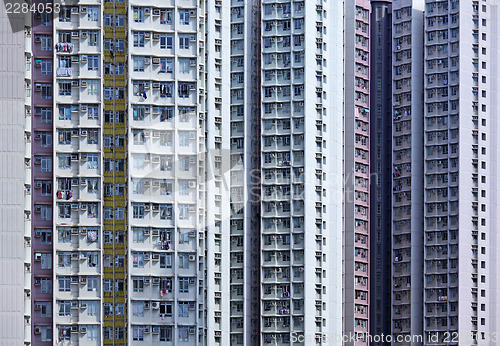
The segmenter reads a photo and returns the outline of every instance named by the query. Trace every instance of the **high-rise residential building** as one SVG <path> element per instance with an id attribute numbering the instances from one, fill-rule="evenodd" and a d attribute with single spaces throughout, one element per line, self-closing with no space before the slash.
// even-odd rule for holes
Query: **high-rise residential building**
<path id="1" fill-rule="evenodd" d="M 57 16 L 33 13 L 33 35 L 26 35 L 33 47 L 33 59 L 26 53 L 33 94 L 26 109 L 33 109 L 33 161 L 32 284 L 33 292 L 31 336 L 35 344 L 93 344 L 116 345 L 183 341 L 193 345 L 248 344 L 316 341 L 341 333 L 341 268 L 342 48 L 342 14 L 342 4 L 320 4 L 308 15 L 305 3 L 201 2 L 138 3 L 89 1 L 84 4 L 63 4 Z M 310 34 L 315 40 L 304 40 Z"/>
<path id="2" fill-rule="evenodd" d="M 341 335 L 342 323 L 341 313 L 342 259 L 341 249 L 342 207 L 342 69 L 343 41 L 342 37 L 343 15 L 343 3 L 318 1 L 315 6 L 302 1 L 284 2 L 270 0 L 261 4 L 261 56 L 260 60 L 261 94 L 261 156 L 260 287 L 260 344 L 283 344 L 308 341 L 318 344 L 325 339 Z"/>
<path id="3" fill-rule="evenodd" d="M 499 81 L 498 64 L 498 3 L 494 1 L 426 1 L 425 13 L 424 86 L 424 163 L 425 181 L 424 207 L 423 330 L 426 336 L 435 335 L 438 343 L 445 343 L 447 335 L 458 336 L 459 343 L 491 344 L 490 337 L 499 328 L 498 305 L 493 301 L 497 298 L 498 282 L 496 255 L 498 239 L 497 228 L 498 212 L 496 204 L 497 197 L 498 161 L 497 145 L 498 125 L 496 104 L 499 96 L 497 85 Z"/>
<path id="4" fill-rule="evenodd" d="M 344 29 L 345 42 L 344 47 L 345 51 L 344 114 L 344 209 L 343 252 L 344 258 L 343 299 L 343 323 L 345 335 L 361 335 L 354 343 L 350 340 L 345 344 L 367 345 L 368 341 L 365 337 L 369 330 L 369 306 L 370 238 L 369 234 L 370 226 L 370 77 L 370 47 L 371 43 L 370 0 L 357 0 L 345 2 Z"/>
<path id="5" fill-rule="evenodd" d="M 393 131 L 392 152 L 392 196 L 392 300 L 392 335 L 396 338 L 422 334 L 422 311 L 423 288 L 422 278 L 423 270 L 423 162 L 423 74 L 422 70 L 423 56 L 423 20 L 424 0 L 393 0 L 392 5 L 392 59 L 393 69 L 392 73 L 393 111 L 392 127 Z"/>
<path id="6" fill-rule="evenodd" d="M 370 293 L 370 335 L 389 335 L 391 331 L 391 246 L 392 176 L 392 16 L 392 1 L 388 0 L 371 1 L 370 28 L 370 49 L 371 53 L 370 60 L 370 110 L 370 206 Z"/>
<path id="7" fill-rule="evenodd" d="M 32 56 L 26 56 L 26 64 L 31 66 L 29 71 L 32 77 L 30 107 L 32 115 L 31 128 L 32 133 L 31 156 L 32 177 L 31 181 L 32 193 L 32 221 L 31 226 L 32 248 L 32 269 L 31 278 L 32 300 L 31 312 L 32 318 L 31 339 L 33 344 L 50 345 L 54 343 L 53 328 L 53 262 L 54 258 L 53 249 L 54 238 L 53 217 L 53 199 L 54 191 L 53 172 L 54 168 L 53 149 L 55 142 L 53 132 L 54 117 L 53 104 L 53 29 L 51 16 L 46 14 L 42 15 L 33 13 L 31 17 L 33 30 L 26 38 L 27 43 L 32 47 Z"/>
<path id="8" fill-rule="evenodd" d="M 0 89 L 0 105 L 1 109 L 0 122 L 0 260 L 0 330 L 1 336 L 0 345 L 30 345 L 32 320 L 31 305 L 31 275 L 32 271 L 31 220 L 31 179 L 32 169 L 31 146 L 31 62 L 31 46 L 29 40 L 31 33 L 30 21 L 26 19 L 24 13 L 8 12 L 7 6 L 0 6 L 0 55 L 2 62 L 0 73 L 1 84 Z"/>

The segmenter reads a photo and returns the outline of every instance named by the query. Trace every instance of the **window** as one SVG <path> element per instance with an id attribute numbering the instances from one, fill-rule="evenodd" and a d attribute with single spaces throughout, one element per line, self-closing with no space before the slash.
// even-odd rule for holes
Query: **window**
<path id="1" fill-rule="evenodd" d="M 189 340 L 189 327 L 179 327 L 178 332 L 178 340 L 184 342 L 188 342 Z"/>
<path id="2" fill-rule="evenodd" d="M 113 16 L 111 15 L 104 15 L 104 26 L 113 26 L 113 22 L 112 20 Z"/>
<path id="3" fill-rule="evenodd" d="M 173 59 L 171 58 L 160 58 L 160 69 L 158 73 L 172 73 L 173 71 Z"/>
<path id="4" fill-rule="evenodd" d="M 133 37 L 134 43 L 134 47 L 144 47 L 145 41 L 145 33 L 143 32 L 134 32 Z"/>
<path id="5" fill-rule="evenodd" d="M 179 35 L 179 48 L 182 49 L 189 49 L 190 45 L 189 46 L 190 40 L 190 36 L 188 35 Z"/>
<path id="6" fill-rule="evenodd" d="M 135 56 L 133 60 L 134 66 L 134 71 L 139 72 L 143 72 L 145 67 L 145 61 L 144 57 L 140 56 Z"/>
<path id="7" fill-rule="evenodd" d="M 59 316 L 69 316 L 71 313 L 71 301 L 60 301 L 58 302 L 59 306 Z"/>
<path id="8" fill-rule="evenodd" d="M 44 51 L 51 51 L 52 49 L 52 36 L 48 35 L 40 35 L 36 37 L 39 38 L 41 43 L 41 50 Z"/>
<path id="9" fill-rule="evenodd" d="M 71 290 L 71 277 L 69 276 L 63 276 L 65 277 L 60 277 L 58 278 L 58 282 L 59 292 L 70 292 Z"/>
<path id="10" fill-rule="evenodd" d="M 124 27 L 124 15 L 116 15 L 115 22 L 115 26 L 118 27 Z"/>
<path id="11" fill-rule="evenodd" d="M 48 254 L 42 253 L 41 258 L 41 269 L 51 269 L 52 267 L 52 254 Z"/>
<path id="12" fill-rule="evenodd" d="M 99 32 L 97 31 L 88 31 L 88 46 L 93 46 L 97 47 L 99 44 Z"/>
<path id="13" fill-rule="evenodd" d="M 97 55 L 88 55 L 87 60 L 88 70 L 91 71 L 98 71 L 99 69 L 99 56 Z"/>
<path id="14" fill-rule="evenodd" d="M 144 339 L 144 327 L 142 326 L 133 326 L 133 340 L 136 341 L 143 341 Z"/>
<path id="15" fill-rule="evenodd" d="M 88 119 L 91 120 L 98 120 L 99 118 L 99 106 L 95 105 L 90 105 L 86 106 L 88 107 L 87 114 L 88 112 Z"/>
<path id="16" fill-rule="evenodd" d="M 43 59 L 42 61 L 41 59 L 41 74 L 44 75 L 51 75 L 52 73 L 52 61 L 47 59 Z"/>
<path id="17" fill-rule="evenodd" d="M 179 72 L 184 74 L 190 72 L 190 59 L 188 58 L 179 58 Z"/>
<path id="18" fill-rule="evenodd" d="M 52 293 L 52 282 L 51 278 L 40 278 L 41 288 L 41 293 L 48 294 Z"/>
<path id="19" fill-rule="evenodd" d="M 38 304 L 40 306 L 41 310 L 41 317 L 51 317 L 52 315 L 52 311 L 51 302 L 38 302 L 35 304 Z"/>
<path id="20" fill-rule="evenodd" d="M 98 163 L 99 155 L 94 153 L 90 154 L 91 153 L 87 154 L 87 168 L 90 169 L 98 169 Z"/>
<path id="21" fill-rule="evenodd" d="M 145 209 L 145 205 L 142 203 L 133 203 L 133 218 L 139 219 L 143 219 L 144 217 Z"/>
<path id="22" fill-rule="evenodd" d="M 99 13 L 99 8 L 96 6 L 87 6 L 87 11 L 88 15 L 87 16 L 89 21 L 98 21 Z"/>
<path id="23" fill-rule="evenodd" d="M 179 293 L 188 293 L 189 291 L 189 278 L 179 278 Z"/>
<path id="24" fill-rule="evenodd" d="M 144 288 L 144 282 L 143 278 L 139 278 L 135 277 L 137 278 L 132 278 L 133 284 L 133 292 L 143 292 Z"/>
<path id="25" fill-rule="evenodd" d="M 99 312 L 99 306 L 97 301 L 88 301 L 86 302 L 85 302 L 87 306 L 87 315 L 90 316 L 98 316 Z"/>
<path id="26" fill-rule="evenodd" d="M 52 109 L 50 108 L 36 108 L 36 113 L 41 115 L 41 123 L 46 124 L 52 123 Z"/>
<path id="27" fill-rule="evenodd" d="M 133 301 L 132 304 L 133 315 L 136 316 L 143 317 L 144 315 L 144 302 L 142 301 Z"/>
<path id="28" fill-rule="evenodd" d="M 41 215 L 41 220 L 49 221 L 52 220 L 52 206 L 48 205 L 35 205 L 35 209 L 37 209 L 39 208 Z"/>
<path id="29" fill-rule="evenodd" d="M 178 316 L 181 317 L 189 317 L 189 302 L 180 302 L 178 303 L 179 307 L 179 311 Z"/>
<path id="30" fill-rule="evenodd" d="M 87 83 L 87 94 L 91 96 L 97 96 L 99 95 L 100 81 L 98 80 L 88 80 Z"/>
<path id="31" fill-rule="evenodd" d="M 97 291 L 98 289 L 98 278 L 96 277 L 89 277 L 91 276 L 87 277 L 87 290 L 90 291 Z"/>
<path id="32" fill-rule="evenodd" d="M 59 120 L 71 120 L 71 107 L 69 106 L 59 106 Z M 60 132 L 62 131 L 61 129 Z M 68 131 L 70 130 L 65 130 Z"/>
<path id="33" fill-rule="evenodd" d="M 173 209 L 172 205 L 160 205 L 160 219 L 165 220 L 172 220 L 173 213 Z"/>
<path id="34" fill-rule="evenodd" d="M 190 19 L 190 10 L 179 10 L 180 24 L 181 25 L 189 25 Z"/>
<path id="35" fill-rule="evenodd" d="M 133 232 L 133 242 L 138 243 L 144 243 L 144 231 L 141 229 L 134 229 Z"/>
<path id="36" fill-rule="evenodd" d="M 172 268 L 172 254 L 161 253 L 160 256 L 160 268 Z"/>
<path id="37" fill-rule="evenodd" d="M 144 9 L 141 7 L 134 7 L 133 10 L 134 22 L 139 23 L 143 23 L 144 21 Z"/>
<path id="38" fill-rule="evenodd" d="M 160 24 L 172 24 L 172 13 L 173 13 L 172 9 L 162 9 L 164 10 L 160 10 Z"/>
<path id="39" fill-rule="evenodd" d="M 41 143 L 42 147 L 47 148 L 53 147 L 52 146 L 52 134 L 51 132 L 47 132 L 43 131 L 45 132 L 39 132 L 36 134 L 40 134 L 41 139 Z"/>
<path id="40" fill-rule="evenodd" d="M 95 341 L 98 340 L 98 326 L 96 325 L 87 325 L 87 340 Z"/>
<path id="41" fill-rule="evenodd" d="M 160 34 L 160 49 L 172 49 L 173 47 L 173 35 L 171 34 Z"/>
<path id="42" fill-rule="evenodd" d="M 133 255 L 133 267 L 136 268 L 143 268 L 144 266 L 144 253 L 136 253 L 134 254 Z"/>
<path id="43" fill-rule="evenodd" d="M 188 211 L 189 207 L 189 205 L 185 204 L 180 204 L 178 205 L 179 213 L 179 219 L 182 220 L 187 220 L 189 217 Z"/>
<path id="44" fill-rule="evenodd" d="M 186 253 L 179 253 L 178 257 L 179 263 L 178 267 L 181 269 L 189 269 L 189 263 L 188 258 L 189 260 L 189 255 Z M 182 287 L 181 285 L 180 287 Z M 180 290 L 179 292 L 181 292 Z"/>
<path id="45" fill-rule="evenodd" d="M 61 6 L 59 14 L 59 22 L 71 22 L 71 7 L 67 6 Z"/>
<path id="46" fill-rule="evenodd" d="M 51 172 L 52 170 L 52 158 L 48 156 L 42 156 L 41 158 L 40 156 L 41 168 L 41 172 Z"/>
<path id="47" fill-rule="evenodd" d="M 59 95 L 62 96 L 66 96 L 71 95 L 72 88 L 71 86 L 71 82 L 59 82 Z"/>
<path id="48" fill-rule="evenodd" d="M 90 144 L 98 144 L 99 133 L 98 129 L 88 129 L 87 132 L 87 143 Z"/>
<path id="49" fill-rule="evenodd" d="M 40 237 L 40 240 L 41 244 L 48 245 L 52 244 L 52 230 L 50 229 L 35 229 L 35 234 Z"/>
<path id="50" fill-rule="evenodd" d="M 125 43 L 124 39 L 117 39 L 116 42 L 116 50 L 119 51 L 124 51 Z M 123 65 L 123 63 L 118 63 L 117 66 Z M 123 75 L 125 73 L 118 73 L 117 71 L 117 74 L 121 74 Z"/>
<path id="51" fill-rule="evenodd" d="M 37 181 L 36 183 L 42 184 L 41 185 L 41 195 L 44 196 L 51 196 L 52 194 L 52 182 L 50 181 Z"/>
<path id="52" fill-rule="evenodd" d="M 52 85 L 50 84 L 41 84 L 41 98 L 44 99 L 52 99 Z"/>
<path id="53" fill-rule="evenodd" d="M 62 228 L 62 227 L 58 229 L 58 242 L 63 243 L 71 243 L 71 229 L 70 227 L 66 227 Z M 70 204 L 61 204 L 59 205 L 60 213 L 61 216 L 61 213 L 65 213 L 67 212 L 65 210 L 60 210 L 64 208 L 60 205 L 68 206 L 68 213 L 70 213 Z"/>
<path id="54" fill-rule="evenodd" d="M 41 342 L 51 342 L 52 340 L 52 328 L 48 326 L 37 326 L 37 328 L 40 328 L 41 332 Z"/>

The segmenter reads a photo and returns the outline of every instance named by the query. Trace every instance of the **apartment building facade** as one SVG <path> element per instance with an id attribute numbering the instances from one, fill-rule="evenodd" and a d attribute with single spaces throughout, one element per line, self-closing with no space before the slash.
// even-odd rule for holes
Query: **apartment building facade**
<path id="1" fill-rule="evenodd" d="M 315 7 L 304 2 L 290 2 L 264 1 L 261 5 L 261 57 L 260 61 L 261 87 L 261 231 L 260 344 L 314 343 L 319 344 L 326 338 L 341 334 L 341 283 L 342 271 L 341 236 L 342 210 L 341 199 L 342 153 L 341 144 L 342 74 L 339 68 L 342 64 L 342 27 L 343 3 L 318 1 Z"/>
<path id="2" fill-rule="evenodd" d="M 393 130 L 392 153 L 392 258 L 392 333 L 395 338 L 404 338 L 410 335 L 422 335 L 423 263 L 422 247 L 423 243 L 423 150 L 422 146 L 423 130 L 423 75 L 422 71 L 423 55 L 423 21 L 424 1 L 401 0 L 392 2 L 392 45 L 393 57 L 392 90 L 393 113 L 392 126 Z"/>
<path id="3" fill-rule="evenodd" d="M 370 57 L 370 87 L 371 91 L 370 106 L 371 111 L 370 132 L 370 207 L 370 250 L 370 291 L 372 292 L 370 304 L 370 335 L 389 335 L 391 331 L 391 264 L 392 260 L 391 251 L 392 210 L 391 206 L 392 194 L 392 1 L 381 0 L 383 1 L 371 1 L 370 28 L 371 38 L 370 45 L 372 53 Z"/>
<path id="4" fill-rule="evenodd" d="M 34 120 L 27 125 L 33 136 L 26 155 L 27 167 L 32 162 L 33 177 L 26 182 L 26 195 L 34 200 L 27 209 L 31 266 L 26 265 L 28 288 L 26 317 L 31 316 L 26 343 L 71 345 L 175 344 L 179 342 L 200 345 L 320 342 L 342 332 L 341 306 L 342 124 L 342 35 L 342 4 L 320 3 L 311 14 L 304 2 L 268 3 L 183 0 L 169 3 L 103 2 L 90 0 L 84 3 L 63 3 L 57 16 L 34 13 L 32 34 L 27 31 L 26 58 L 26 110 Z"/>
<path id="5" fill-rule="evenodd" d="M 364 336 L 369 330 L 369 305 L 370 239 L 369 235 L 370 223 L 370 81 L 370 13 L 371 9 L 369 1 L 346 2 L 344 32 L 345 38 L 344 133 L 344 166 L 344 189 L 345 193 L 344 202 L 344 282 L 343 286 L 344 294 L 344 334 L 349 335 L 359 333 L 360 337 L 354 344 L 366 345 L 367 341 Z"/>
<path id="6" fill-rule="evenodd" d="M 494 250 L 497 242 L 496 221 L 496 181 L 498 177 L 496 141 L 497 125 L 495 104 L 497 97 L 498 70 L 496 66 L 498 53 L 498 39 L 496 33 L 498 25 L 498 3 L 486 1 L 426 1 L 425 16 L 425 88 L 424 157 L 425 161 L 424 286 L 424 331 L 426 335 L 434 335 L 442 344 L 447 334 L 459 335 L 459 342 L 490 344 L 489 335 L 498 328 L 497 306 L 492 301 L 498 286 Z"/>
<path id="7" fill-rule="evenodd" d="M 31 308 L 32 296 L 31 284 L 32 262 L 31 256 L 32 244 L 31 232 L 32 208 L 31 178 L 32 170 L 31 145 L 32 136 L 31 127 L 31 46 L 29 40 L 31 36 L 31 24 L 22 13 L 7 13 L 7 8 L 3 7 L 0 10 L 0 29 L 2 40 L 0 51 L 2 58 L 2 67 L 0 74 L 3 84 L 0 90 L 0 105 L 3 113 L 0 119 L 0 160 L 1 164 L 0 177 L 0 217 L 2 221 L 0 225 L 0 241 L 2 245 L 0 252 L 0 271 L 2 275 L 2 281 L 0 285 L 0 294 L 5 298 L 0 301 L 0 331 L 2 335 L 1 345 L 24 345 L 30 343 L 32 319 Z"/>

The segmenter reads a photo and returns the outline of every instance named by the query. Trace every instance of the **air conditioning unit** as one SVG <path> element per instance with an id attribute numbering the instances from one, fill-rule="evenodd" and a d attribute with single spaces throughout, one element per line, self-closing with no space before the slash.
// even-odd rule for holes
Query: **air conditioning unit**
<path id="1" fill-rule="evenodd" d="M 87 86 L 87 81 L 83 80 L 80 82 L 80 86 L 83 88 L 86 88 Z"/>
<path id="2" fill-rule="evenodd" d="M 35 310 L 41 310 L 42 306 L 41 304 L 37 303 L 36 303 L 34 307 Z"/>
<path id="3" fill-rule="evenodd" d="M 87 106 L 86 104 L 82 104 L 81 106 L 80 104 L 80 111 L 83 112 L 87 112 L 88 107 Z"/>
<path id="4" fill-rule="evenodd" d="M 87 136 L 88 132 L 86 129 L 82 129 L 80 132 L 80 135 L 83 136 Z"/>
<path id="5" fill-rule="evenodd" d="M 79 308 L 79 304 L 78 301 L 71 301 L 71 309 L 77 309 Z"/>
<path id="6" fill-rule="evenodd" d="M 189 334 L 195 334 L 196 330 L 195 327 L 189 327 Z"/>
<path id="7" fill-rule="evenodd" d="M 82 7 L 84 6 L 80 7 L 80 13 L 87 13 L 87 7 Z"/>
<path id="8" fill-rule="evenodd" d="M 85 302 L 81 302 L 80 304 L 80 308 L 85 309 L 87 308 L 87 303 Z"/>
<path id="9" fill-rule="evenodd" d="M 87 161 L 87 155 L 82 153 L 81 155 L 80 153 L 80 161 L 85 162 Z"/>
<path id="10" fill-rule="evenodd" d="M 151 35 L 151 33 L 147 32 L 144 34 L 145 39 L 150 39 Z"/>
<path id="11" fill-rule="evenodd" d="M 151 13 L 151 8 L 147 7 L 145 8 L 144 9 L 144 14 L 146 15 L 150 15 Z"/>
<path id="12" fill-rule="evenodd" d="M 152 260 L 157 261 L 160 259 L 160 255 L 158 254 L 152 254 Z"/>
<path id="13" fill-rule="evenodd" d="M 189 255 L 188 259 L 190 260 L 188 261 L 196 261 L 196 255 Z"/>
<path id="14" fill-rule="evenodd" d="M 86 228 L 82 228 L 80 232 L 81 235 L 86 235 L 87 233 L 87 229 Z"/>
<path id="15" fill-rule="evenodd" d="M 196 278 L 192 277 L 190 278 L 189 279 L 189 285 L 195 285 L 196 283 Z"/>
<path id="16" fill-rule="evenodd" d="M 41 328 L 39 327 L 35 327 L 34 330 L 34 334 L 41 334 Z"/>
<path id="17" fill-rule="evenodd" d="M 151 58 L 149 57 L 145 57 L 144 59 L 144 63 L 145 65 L 149 65 L 151 62 Z M 146 89 L 146 86 L 145 87 Z"/>
<path id="18" fill-rule="evenodd" d="M 150 302 L 148 301 L 149 302 L 144 302 L 144 309 L 149 310 L 150 308 Z"/>
<path id="19" fill-rule="evenodd" d="M 150 254 L 149 253 L 145 253 L 144 255 L 144 259 L 145 261 L 149 261 L 150 259 Z"/>
<path id="20" fill-rule="evenodd" d="M 144 331 L 143 329 L 144 333 L 148 334 L 149 332 L 150 334 L 150 328 L 151 327 L 148 326 L 144 327 Z"/>
<path id="21" fill-rule="evenodd" d="M 42 186 L 42 182 L 40 181 L 35 181 L 35 188 L 41 188 Z"/>
<path id="22" fill-rule="evenodd" d="M 80 35 L 80 36 L 82 39 L 86 39 L 88 34 L 87 35 L 87 31 L 82 31 Z"/>
<path id="23" fill-rule="evenodd" d="M 155 285 L 159 285 L 160 283 L 160 279 L 158 278 L 153 278 L 152 280 L 152 284 Z"/>
<path id="24" fill-rule="evenodd" d="M 157 33 L 153 34 L 153 40 L 157 41 L 160 40 L 160 34 L 155 34 Z"/>
<path id="25" fill-rule="evenodd" d="M 37 261 L 41 261 L 42 255 L 41 253 L 35 253 L 34 260 Z"/>
<path id="26" fill-rule="evenodd" d="M 87 333 L 87 327 L 85 326 L 80 326 L 80 333 L 84 334 Z"/>
<path id="27" fill-rule="evenodd" d="M 78 327 L 76 326 L 71 326 L 71 333 L 77 333 L 78 331 Z"/>
<path id="28" fill-rule="evenodd" d="M 77 63 L 79 62 L 79 57 L 75 55 L 76 56 L 71 56 L 71 61 Z"/>
<path id="29" fill-rule="evenodd" d="M 153 9 L 153 16 L 160 16 L 160 10 L 158 9 Z"/>
<path id="30" fill-rule="evenodd" d="M 73 86 L 71 87 L 79 87 L 79 81 L 77 80 L 73 80 L 71 85 Z"/>
<path id="31" fill-rule="evenodd" d="M 190 10 L 189 13 L 190 17 L 196 17 L 196 11 L 194 10 Z"/>
<path id="32" fill-rule="evenodd" d="M 87 259 L 87 254 L 84 252 L 83 252 L 80 254 L 80 258 L 83 259 Z M 80 281 L 85 282 L 85 280 L 82 280 L 85 278 L 81 278 L 83 279 Z"/>
<path id="33" fill-rule="evenodd" d="M 78 284 L 79 280 L 78 282 L 78 276 L 72 276 L 71 279 L 71 284 Z"/>
<path id="34" fill-rule="evenodd" d="M 153 327 L 152 330 L 152 334 L 159 334 L 160 332 L 160 327 Z"/>
<path id="35" fill-rule="evenodd" d="M 152 309 L 159 309 L 160 305 L 160 303 L 156 301 L 154 302 L 152 302 Z"/>
<path id="36" fill-rule="evenodd" d="M 159 230 L 155 229 L 153 229 L 152 232 L 152 236 L 159 236 Z"/>
<path id="37" fill-rule="evenodd" d="M 79 33 L 78 31 L 74 31 L 71 33 L 71 37 L 73 38 L 77 38 L 79 37 Z"/>
<path id="38" fill-rule="evenodd" d="M 81 55 L 81 58 L 80 58 L 82 62 L 88 61 L 87 60 L 87 55 Z M 82 34 L 83 36 L 83 33 Z"/>
<path id="39" fill-rule="evenodd" d="M 150 210 L 150 204 L 148 203 L 144 205 L 144 210 L 149 212 Z"/>

